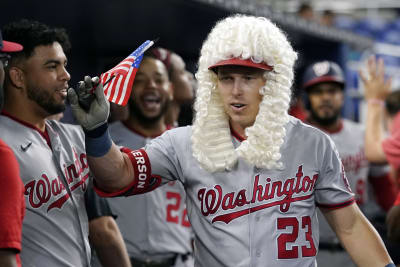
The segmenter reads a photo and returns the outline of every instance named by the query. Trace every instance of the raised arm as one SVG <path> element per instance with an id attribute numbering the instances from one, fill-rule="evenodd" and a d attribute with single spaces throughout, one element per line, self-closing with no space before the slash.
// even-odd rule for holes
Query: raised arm
<path id="1" fill-rule="evenodd" d="M 384 64 L 382 59 L 376 60 L 374 56 L 373 56 L 368 59 L 367 66 L 368 76 L 362 72 L 360 72 L 360 77 L 364 85 L 365 93 L 365 99 L 367 103 L 367 112 L 365 144 L 365 153 L 368 160 L 375 163 L 383 163 L 387 162 L 385 154 L 382 147 L 382 142 L 384 138 L 383 122 L 384 120 L 384 101 L 391 87 L 391 78 L 385 81 L 384 72 Z"/>
<path id="2" fill-rule="evenodd" d="M 375 267 L 385 266 L 392 262 L 390 257 L 379 235 L 374 228 L 361 212 L 356 204 L 351 205 L 341 209 L 329 210 L 321 209 L 325 217 L 332 228 L 336 233 L 342 244 L 357 266 Z"/>
<path id="3" fill-rule="evenodd" d="M 102 85 L 99 81 L 98 76 L 92 79 L 87 75 L 82 83 L 81 81 L 78 87 L 78 95 L 72 87 L 68 91 L 68 98 L 74 115 L 79 124 L 83 127 L 85 134 L 86 151 L 89 165 L 91 171 L 94 175 L 97 187 L 106 192 L 115 192 L 120 190 L 132 183 L 134 178 L 132 165 L 128 155 L 122 152 L 112 141 L 109 135 L 107 121 L 109 114 L 109 103 L 104 94 Z M 83 109 L 79 102 L 87 97 L 94 86 L 96 86 L 94 97 L 88 104 L 88 110 Z"/>

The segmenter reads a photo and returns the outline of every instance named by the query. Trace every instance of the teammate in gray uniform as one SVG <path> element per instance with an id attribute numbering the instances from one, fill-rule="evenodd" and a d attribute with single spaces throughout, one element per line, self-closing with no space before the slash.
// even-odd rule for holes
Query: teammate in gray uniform
<path id="1" fill-rule="evenodd" d="M 91 240 L 99 240 L 98 235 L 110 234 L 105 245 L 109 248 L 104 253 L 121 256 L 112 260 L 120 266 L 131 266 L 121 236 L 115 231 L 112 224 L 103 225 L 94 220 L 89 225 L 84 196 L 91 176 L 87 162 L 84 144 L 84 136 L 82 130 L 76 126 L 62 124 L 53 120 L 47 120 L 48 116 L 62 112 L 65 108 L 65 103 L 70 76 L 66 69 L 67 59 L 64 52 L 69 46 L 69 40 L 64 30 L 51 28 L 38 22 L 23 20 L 4 26 L 4 35 L 24 45 L 24 51 L 13 54 L 6 71 L 4 110 L 0 117 L 1 130 L 0 137 L 7 142 L 17 158 L 20 168 L 21 178 L 25 187 L 26 214 L 23 223 L 21 260 L 23 266 L 90 266 L 90 248 L 88 238 L 89 233 L 95 233 Z M 119 245 L 119 255 L 114 249 L 107 244 Z"/>
<path id="2" fill-rule="evenodd" d="M 129 195 L 147 191 L 170 181 L 182 182 L 186 191 L 188 216 L 195 234 L 194 249 L 195 266 L 316 266 L 315 256 L 318 250 L 319 234 L 316 210 L 319 205 L 346 249 L 359 266 L 392 266 L 390 258 L 379 236 L 354 203 L 354 196 L 351 192 L 340 160 L 332 140 L 320 131 L 303 123 L 287 114 L 293 77 L 293 66 L 297 56 L 281 30 L 267 19 L 235 14 L 217 23 L 203 44 L 196 77 L 199 83 L 195 103 L 195 118 L 193 126 L 178 128 L 166 132 L 142 149 L 131 151 L 126 148 L 120 150 L 110 139 L 106 122 L 110 108 L 98 80 L 86 77 L 79 90 L 89 89 L 96 85 L 96 97 L 87 113 L 79 105 L 77 95 L 73 89 L 67 90 L 75 117 L 85 130 L 88 162 L 94 172 L 98 192 L 105 196 Z"/>
<path id="3" fill-rule="evenodd" d="M 117 216 L 112 212 L 107 199 L 99 197 L 95 192 L 93 188 L 93 182 L 92 179 L 85 193 L 85 205 L 88 217 L 89 225 L 89 240 L 91 247 L 91 266 L 94 267 L 114 267 L 116 262 L 116 258 L 122 258 L 122 264 L 129 265 L 129 258 L 120 232 L 115 220 L 114 220 Z M 46 120 L 55 120 L 59 121 L 63 116 L 63 112 L 47 117 Z"/>
<path id="4" fill-rule="evenodd" d="M 307 120 L 308 123 L 320 129 L 329 135 L 334 142 L 337 148 L 349 182 L 350 187 L 355 194 L 356 202 L 368 219 L 372 219 L 380 213 L 375 206 L 375 199 L 370 197 L 371 187 L 375 190 L 375 196 L 384 211 L 388 211 L 395 199 L 396 194 L 394 182 L 389 178 L 387 165 L 371 165 L 366 158 L 364 152 L 364 127 L 360 124 L 340 117 L 341 112 L 344 102 L 344 97 L 345 81 L 342 69 L 336 63 L 329 61 L 320 61 L 310 65 L 305 72 L 303 79 L 303 90 L 305 90 L 310 115 Z M 320 239 L 319 252 L 317 257 L 319 265 L 324 266 L 354 266 L 350 257 L 344 250 L 333 232 L 326 221 L 319 212 L 320 226 Z"/>
<path id="5" fill-rule="evenodd" d="M 188 220 L 185 202 L 186 196 L 181 183 L 171 182 L 164 186 L 160 187 L 150 193 L 138 195 L 132 198 L 119 197 L 110 199 L 109 202 L 112 209 L 118 216 L 117 222 L 125 241 L 133 266 L 152 266 L 156 264 L 167 266 L 185 266 L 192 251 L 191 243 L 192 235 L 190 224 Z M 110 125 L 110 133 L 112 138 L 118 145 L 127 147 L 131 149 L 137 149 L 146 145 L 153 138 L 157 137 L 171 127 L 165 123 L 165 116 L 173 95 L 173 89 L 177 88 L 170 82 L 166 66 L 159 60 L 149 54 L 145 54 L 132 87 L 132 92 L 129 102 L 129 118 L 123 122 L 116 122 Z M 126 210 L 131 210 L 127 214 Z"/>

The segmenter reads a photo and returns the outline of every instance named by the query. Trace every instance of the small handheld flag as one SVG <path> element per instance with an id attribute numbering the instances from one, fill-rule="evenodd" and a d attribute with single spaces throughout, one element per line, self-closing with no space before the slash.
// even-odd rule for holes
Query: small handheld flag
<path id="1" fill-rule="evenodd" d="M 108 100 L 119 105 L 125 106 L 129 99 L 131 93 L 131 89 L 138 69 L 143 57 L 143 53 L 153 45 L 155 41 L 147 40 L 132 53 L 126 58 L 113 68 L 106 72 L 101 74 L 100 81 L 103 85 L 105 95 Z"/>

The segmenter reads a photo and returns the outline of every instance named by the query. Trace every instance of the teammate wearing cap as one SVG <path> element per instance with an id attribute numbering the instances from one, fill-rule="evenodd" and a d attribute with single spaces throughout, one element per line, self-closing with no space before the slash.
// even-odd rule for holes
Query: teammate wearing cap
<path id="1" fill-rule="evenodd" d="M 0 266 L 9 267 L 21 266 L 19 254 L 21 250 L 22 224 L 25 211 L 24 191 L 24 187 L 20 177 L 18 163 L 11 149 L 0 138 L 0 161 L 2 165 L 0 173 L 0 260 Z M 2 40 L 2 36 L 0 31 L 0 113 L 2 109 L 4 98 L 3 86 L 4 80 L 4 69 L 7 65 L 11 53 L 20 51 L 24 48 L 19 44 Z"/>
<path id="2" fill-rule="evenodd" d="M 267 19 L 241 15 L 234 15 L 217 23 L 202 46 L 196 77 L 199 83 L 195 103 L 195 119 L 193 125 L 170 130 L 154 140 L 143 149 L 132 151 L 126 148 L 120 150 L 110 139 L 106 122 L 108 114 L 108 105 L 100 84 L 96 90 L 96 100 L 92 102 L 88 113 L 79 106 L 77 94 L 70 88 L 68 93 L 75 116 L 86 132 L 88 161 L 95 175 L 98 193 L 108 196 L 130 195 L 145 192 L 171 180 L 182 182 L 186 191 L 188 216 L 195 234 L 194 250 L 195 266 L 316 266 L 315 256 L 318 250 L 318 221 L 316 215 L 317 204 L 324 209 L 324 214 L 358 266 L 391 266 L 391 260 L 379 236 L 362 214 L 355 203 L 339 158 L 333 143 L 329 137 L 317 130 L 288 115 L 290 92 L 293 76 L 293 66 L 297 56 L 281 30 Z M 85 87 L 92 86 L 92 80 L 86 76 Z"/>
<path id="3" fill-rule="evenodd" d="M 392 205 L 396 195 L 396 188 L 388 173 L 386 166 L 378 165 L 371 165 L 367 160 L 364 153 L 364 128 L 362 125 L 340 117 L 341 112 L 344 102 L 345 79 L 341 68 L 336 63 L 329 61 L 320 61 L 313 64 L 308 67 L 304 74 L 303 81 L 303 90 L 305 91 L 310 115 L 307 120 L 308 123 L 320 129 L 329 135 L 334 142 L 337 148 L 351 188 L 354 193 L 358 205 L 365 215 L 370 219 L 374 219 L 378 212 L 374 208 L 373 201 L 368 194 L 371 190 L 370 186 L 372 185 L 375 193 L 376 198 L 382 208 L 387 212 Z M 326 266 L 354 266 L 349 256 L 344 250 L 325 219 L 319 213 L 320 223 L 320 238 L 319 253 L 317 257 L 319 265 Z"/>
<path id="4" fill-rule="evenodd" d="M 3 30 L 4 36 L 23 45 L 23 51 L 13 54 L 6 69 L 4 110 L 0 116 L 1 131 L 0 136 L 12 149 L 18 161 L 21 177 L 24 187 L 26 210 L 22 232 L 22 247 L 21 256 L 22 266 L 90 266 L 90 255 L 89 236 L 95 247 L 101 260 L 111 255 L 115 258 L 103 261 L 111 266 L 110 262 L 119 266 L 131 266 L 123 241 L 113 218 L 102 213 L 102 219 L 94 219 L 89 222 L 88 215 L 104 212 L 102 208 L 93 196 L 88 202 L 95 205 L 99 210 L 87 210 L 85 204 L 85 194 L 91 175 L 87 163 L 82 130 L 75 125 L 66 125 L 47 118 L 64 110 L 68 83 L 70 76 L 66 69 L 67 59 L 64 52 L 69 46 L 69 38 L 63 29 L 53 28 L 35 21 L 23 20 L 6 25 Z M 102 245 L 97 241 L 104 239 Z"/>
<path id="5" fill-rule="evenodd" d="M 186 196 L 181 183 L 171 182 L 149 193 L 139 195 L 132 198 L 113 198 L 109 200 L 111 208 L 118 216 L 117 222 L 124 238 L 133 267 L 158 265 L 169 266 L 186 266 L 192 252 L 191 242 L 192 232 L 188 221 L 185 200 Z M 122 145 L 134 150 L 143 147 L 154 138 L 172 127 L 165 122 L 165 117 L 173 95 L 173 85 L 170 81 L 166 66 L 149 52 L 145 54 L 136 75 L 132 88 L 132 92 L 129 102 L 129 119 L 123 122 L 116 122 L 110 125 L 110 135 L 117 145 Z"/>

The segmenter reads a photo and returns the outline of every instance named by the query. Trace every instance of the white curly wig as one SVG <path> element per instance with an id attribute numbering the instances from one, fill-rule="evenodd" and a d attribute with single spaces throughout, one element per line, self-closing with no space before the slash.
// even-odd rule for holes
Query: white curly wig
<path id="1" fill-rule="evenodd" d="M 229 170 L 236 164 L 238 157 L 242 157 L 248 162 L 260 168 L 282 168 L 280 149 L 286 133 L 284 127 L 289 119 L 288 111 L 291 93 L 291 87 L 294 75 L 293 66 L 297 56 L 284 34 L 276 25 L 266 18 L 243 15 L 236 15 L 220 20 L 212 30 L 203 44 L 196 77 L 198 81 L 198 88 L 194 106 L 195 114 L 191 139 L 192 143 L 193 155 L 204 169 L 213 172 Z M 219 62 L 231 58 L 250 59 L 256 63 L 265 63 L 274 69 L 265 73 L 266 83 L 260 90 L 260 94 L 264 96 L 259 107 L 259 112 L 253 125 L 245 129 L 246 139 L 235 149 L 232 142 L 228 116 L 225 112 L 217 87 L 217 75 L 209 67 Z"/>

